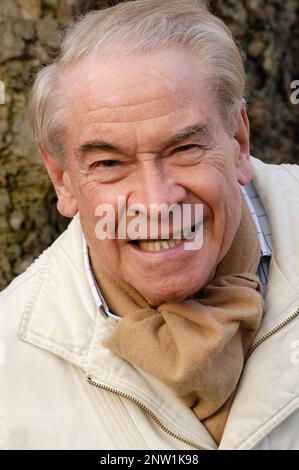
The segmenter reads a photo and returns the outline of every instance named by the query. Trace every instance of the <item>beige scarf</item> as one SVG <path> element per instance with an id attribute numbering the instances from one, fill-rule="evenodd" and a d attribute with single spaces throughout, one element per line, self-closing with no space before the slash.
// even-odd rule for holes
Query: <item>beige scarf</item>
<path id="1" fill-rule="evenodd" d="M 255 226 L 245 201 L 243 201 L 242 220 L 230 250 L 218 266 L 214 280 L 194 296 L 181 302 L 166 302 L 154 308 L 131 286 L 124 282 L 113 278 L 104 271 L 97 269 L 97 280 L 106 301 L 112 312 L 123 317 L 114 329 L 113 334 L 105 339 L 104 345 L 131 364 L 140 368 L 159 379 L 174 390 L 175 394 L 192 410 L 219 444 L 229 411 L 247 354 L 261 322 L 263 311 L 263 303 L 260 283 L 256 273 L 260 257 L 260 248 Z"/>

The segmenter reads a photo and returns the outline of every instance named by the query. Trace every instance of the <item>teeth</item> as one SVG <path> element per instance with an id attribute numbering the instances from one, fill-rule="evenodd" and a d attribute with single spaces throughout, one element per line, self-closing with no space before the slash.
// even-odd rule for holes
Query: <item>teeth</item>
<path id="1" fill-rule="evenodd" d="M 145 241 L 140 241 L 139 244 L 139 248 L 146 251 L 158 251 L 171 248 L 175 246 L 181 242 L 181 240 L 177 240 L 171 239 L 169 240 L 165 240 Z"/>
<path id="2" fill-rule="evenodd" d="M 151 243 L 149 244 L 154 245 L 154 247 L 155 251 L 159 251 L 162 247 L 162 243 L 158 241 L 153 242 L 155 243 Z"/>
<path id="3" fill-rule="evenodd" d="M 162 248 L 166 249 L 170 248 L 170 245 L 168 241 L 161 241 Z"/>
<path id="4" fill-rule="evenodd" d="M 139 248 L 146 251 L 158 251 L 168 249 L 174 247 L 182 242 L 181 233 L 180 231 L 180 236 L 178 239 L 174 234 L 174 238 L 167 240 L 154 240 L 144 241 L 144 240 L 139 242 Z M 184 237 L 184 239 L 193 238 L 194 234 L 199 228 L 202 224 L 202 220 L 193 227 L 193 231 L 192 228 Z"/>

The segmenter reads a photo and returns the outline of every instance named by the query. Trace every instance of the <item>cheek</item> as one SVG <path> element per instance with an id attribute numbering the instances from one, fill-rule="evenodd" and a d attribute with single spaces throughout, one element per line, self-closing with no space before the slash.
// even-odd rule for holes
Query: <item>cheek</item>
<path id="1" fill-rule="evenodd" d="M 211 209 L 213 210 L 220 209 L 223 205 L 225 199 L 226 187 L 226 182 L 224 177 L 221 173 L 217 172 L 213 172 L 199 168 L 199 171 L 194 173 L 187 178 L 185 186 L 195 196 L 197 200 L 201 201 Z"/>
<path id="2" fill-rule="evenodd" d="M 78 205 L 81 222 L 89 230 L 94 229 L 97 219 L 96 214 L 97 206 L 99 205 L 100 201 L 98 197 L 96 191 L 94 194 L 90 193 L 85 194 L 83 193 L 79 199 Z"/>
<path id="3" fill-rule="evenodd" d="M 108 188 L 98 183 L 91 178 L 85 177 L 79 179 L 77 185 L 78 191 L 78 195 L 77 199 L 78 201 L 79 211 L 83 214 L 89 214 L 90 217 L 95 216 L 96 208 L 101 204 L 113 204 L 114 200 L 117 200 Z"/>
<path id="4" fill-rule="evenodd" d="M 199 197 L 201 197 L 213 207 L 222 207 L 226 202 L 226 200 L 231 198 L 239 192 L 239 186 L 234 167 L 232 161 L 229 157 L 229 155 L 225 155 L 221 158 L 219 158 L 220 163 L 217 161 L 200 165 L 197 172 L 192 175 L 192 184 Z M 225 163 L 222 161 L 226 159 Z"/>
<path id="5" fill-rule="evenodd" d="M 206 166 L 199 167 L 197 172 L 192 174 L 192 179 L 187 183 L 190 190 L 196 198 L 196 200 L 204 203 L 208 220 L 207 229 L 211 237 L 219 243 L 229 244 L 240 221 L 241 202 L 239 185 L 234 172 L 232 168 L 225 168 L 217 169 Z"/>

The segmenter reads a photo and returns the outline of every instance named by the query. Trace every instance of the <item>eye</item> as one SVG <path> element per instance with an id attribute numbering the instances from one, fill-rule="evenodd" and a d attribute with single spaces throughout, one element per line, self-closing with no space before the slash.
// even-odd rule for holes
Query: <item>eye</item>
<path id="1" fill-rule="evenodd" d="M 174 153 L 185 152 L 189 150 L 193 150 L 199 147 L 198 146 L 198 145 L 193 144 L 189 144 L 187 145 L 181 146 L 175 149 L 174 148 Z"/>
<path id="2" fill-rule="evenodd" d="M 96 167 L 109 168 L 117 166 L 120 162 L 117 160 L 100 160 L 102 161 L 95 162 L 93 166 Z"/>

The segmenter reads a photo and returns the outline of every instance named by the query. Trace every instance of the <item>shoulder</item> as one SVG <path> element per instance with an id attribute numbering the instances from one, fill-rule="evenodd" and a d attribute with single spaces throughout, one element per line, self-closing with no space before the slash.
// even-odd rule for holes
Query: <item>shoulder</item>
<path id="1" fill-rule="evenodd" d="M 39 284 L 38 280 L 47 269 L 49 262 L 52 257 L 59 249 L 62 239 L 65 237 L 67 230 L 54 241 L 52 245 L 43 251 L 25 271 L 14 279 L 5 289 L 0 292 L 0 331 L 5 331 L 5 325 L 7 322 L 11 323 L 14 318 L 18 318 L 22 313 L 26 304 L 27 304 L 33 291 L 37 289 Z"/>
<path id="2" fill-rule="evenodd" d="M 25 309 L 30 311 L 35 303 L 41 297 L 42 287 L 45 283 L 45 279 L 50 278 L 56 284 L 65 284 L 70 276 L 74 274 L 71 268 L 77 273 L 78 269 L 76 269 L 79 264 L 78 260 L 81 256 L 81 250 L 77 248 L 81 245 L 81 227 L 78 217 L 75 217 L 64 232 L 26 269 L 26 271 L 14 279 L 0 294 L 0 339 L 5 337 L 7 331 L 11 329 L 13 323 L 16 329 L 20 322 Z M 46 304 L 51 299 L 47 298 L 43 300 Z"/>
<path id="3" fill-rule="evenodd" d="M 273 164 L 265 163 L 258 159 L 251 156 L 251 163 L 255 177 L 257 175 L 262 175 L 271 177 L 282 177 L 286 179 L 290 179 L 295 180 L 299 185 L 299 165 L 295 164 L 284 163 L 280 164 Z"/>
<path id="4" fill-rule="evenodd" d="M 48 248 L 21 274 L 14 279 L 4 290 L 0 292 L 0 326 L 1 336 L 5 336 L 8 326 L 10 330 L 12 325 L 19 321 L 23 312 L 24 308 L 27 303 L 31 293 L 35 287 L 37 280 L 45 265 L 52 249 L 52 246 Z"/>

